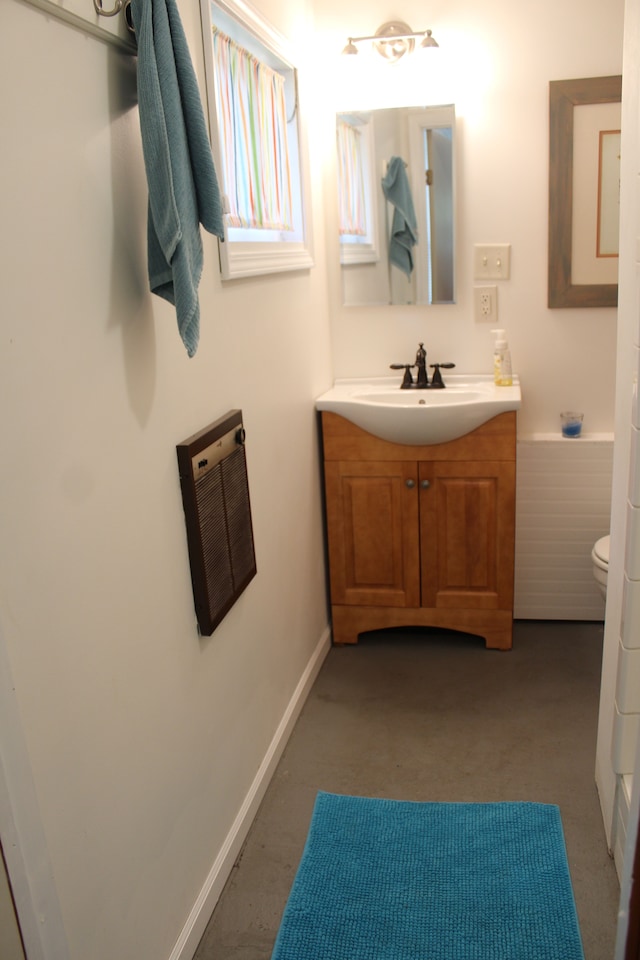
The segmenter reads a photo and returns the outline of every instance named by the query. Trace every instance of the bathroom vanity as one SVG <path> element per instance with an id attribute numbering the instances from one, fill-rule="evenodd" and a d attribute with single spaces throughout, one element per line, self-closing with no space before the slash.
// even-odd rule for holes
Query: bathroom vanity
<path id="1" fill-rule="evenodd" d="M 319 403 L 322 430 L 328 546 L 334 644 L 355 644 L 361 632 L 389 627 L 428 626 L 454 629 L 483 637 L 488 648 L 508 650 L 512 644 L 515 520 L 516 409 L 500 413 L 456 439 L 434 443 L 398 443 L 376 436 Z"/>

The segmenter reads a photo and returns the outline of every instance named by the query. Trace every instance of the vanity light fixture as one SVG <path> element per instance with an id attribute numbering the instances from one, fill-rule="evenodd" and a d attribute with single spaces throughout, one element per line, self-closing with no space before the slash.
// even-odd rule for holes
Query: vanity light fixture
<path id="1" fill-rule="evenodd" d="M 369 41 L 381 56 L 390 62 L 395 62 L 407 53 L 412 53 L 418 40 L 420 48 L 440 46 L 433 37 L 431 30 L 419 32 L 414 32 L 409 25 L 401 21 L 392 21 L 381 25 L 373 36 L 349 37 L 347 46 L 343 50 L 344 55 L 353 55 L 358 53 L 358 44 Z"/>

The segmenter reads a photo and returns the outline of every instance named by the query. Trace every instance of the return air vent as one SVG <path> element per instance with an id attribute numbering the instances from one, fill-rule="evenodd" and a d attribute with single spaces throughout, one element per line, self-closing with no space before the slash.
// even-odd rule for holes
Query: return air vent
<path id="1" fill-rule="evenodd" d="M 245 436 L 240 409 L 232 411 L 177 446 L 177 453 L 184 509 L 195 606 L 200 633 L 208 637 L 230 609 L 256 573 L 256 568 L 244 443 Z"/>

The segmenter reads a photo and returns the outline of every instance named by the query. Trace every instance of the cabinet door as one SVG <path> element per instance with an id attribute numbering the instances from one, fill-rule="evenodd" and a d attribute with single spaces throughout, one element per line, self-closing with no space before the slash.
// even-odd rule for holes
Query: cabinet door
<path id="1" fill-rule="evenodd" d="M 355 462 L 327 461 L 325 467 L 327 520 L 332 603 L 376 606 L 419 607 L 419 532 L 417 466 L 416 462 Z"/>
<path id="2" fill-rule="evenodd" d="M 420 500 L 422 604 L 426 607 L 481 609 L 512 609 L 513 589 L 515 518 L 515 462 L 500 462 L 421 463 L 419 476 Z"/>

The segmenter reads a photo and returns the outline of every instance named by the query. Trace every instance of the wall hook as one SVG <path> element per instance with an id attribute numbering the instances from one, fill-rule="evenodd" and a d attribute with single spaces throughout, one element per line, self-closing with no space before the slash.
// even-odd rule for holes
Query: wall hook
<path id="1" fill-rule="evenodd" d="M 107 17 L 111 17 L 117 15 L 123 10 L 124 0 L 116 0 L 114 8 L 110 11 L 105 10 L 102 5 L 102 0 L 93 0 L 95 10 L 98 15 Z"/>
<path id="2" fill-rule="evenodd" d="M 131 33 L 135 33 L 131 11 L 131 0 L 115 0 L 115 5 L 112 10 L 105 10 L 102 5 L 102 0 L 93 0 L 94 8 L 96 12 L 99 16 L 112 17 L 122 12 L 124 15 L 125 22 L 128 29 Z"/>

